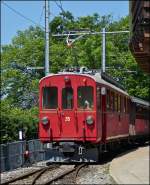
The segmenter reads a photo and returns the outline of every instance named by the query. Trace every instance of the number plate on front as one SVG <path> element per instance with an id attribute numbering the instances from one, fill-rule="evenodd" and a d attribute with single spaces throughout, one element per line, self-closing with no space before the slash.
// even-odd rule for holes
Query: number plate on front
<path id="1" fill-rule="evenodd" d="M 65 118 L 65 122 L 70 122 L 70 117 L 66 116 Z"/>

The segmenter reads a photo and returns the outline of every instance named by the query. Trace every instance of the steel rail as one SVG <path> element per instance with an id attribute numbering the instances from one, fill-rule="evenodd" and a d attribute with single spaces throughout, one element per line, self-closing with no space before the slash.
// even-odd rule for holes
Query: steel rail
<path id="1" fill-rule="evenodd" d="M 43 173 L 47 170 L 53 167 L 51 166 L 47 166 L 49 167 L 44 167 L 33 171 L 31 172 L 26 173 L 15 178 L 9 180 L 5 182 L 0 183 L 2 185 L 9 185 L 7 184 L 12 183 L 16 181 L 24 179 L 37 173 L 40 172 L 40 175 L 43 171 Z"/>
<path id="2" fill-rule="evenodd" d="M 45 168 L 35 170 L 31 172 L 27 173 L 26 173 L 15 178 L 9 180 L 5 182 L 0 183 L 2 185 L 6 185 L 13 182 L 23 179 L 32 175 L 39 172 L 44 169 L 46 168 L 44 167 Z"/>
<path id="3" fill-rule="evenodd" d="M 80 164 L 82 165 L 78 165 L 73 168 L 68 170 L 64 172 L 49 180 L 44 183 L 41 184 L 45 185 L 48 185 L 55 181 L 60 179 L 65 176 L 73 172 L 73 171 L 77 171 L 76 172 L 75 178 L 77 175 L 79 170 L 83 167 L 87 165 L 88 164 Z"/>
<path id="4" fill-rule="evenodd" d="M 49 167 L 44 169 L 36 176 L 32 182 L 32 184 L 30 185 L 34 185 L 39 178 L 40 178 L 42 174 L 46 172 L 46 171 L 50 169 L 53 170 L 53 166 L 51 166 Z M 54 170 L 56 167 L 58 166 L 54 166 Z"/>
<path id="5" fill-rule="evenodd" d="M 46 172 L 45 171 L 49 170 L 46 168 L 47 169 L 43 169 L 34 179 L 31 185 L 34 185 L 36 183 L 37 179 L 39 179 L 42 174 Z"/>

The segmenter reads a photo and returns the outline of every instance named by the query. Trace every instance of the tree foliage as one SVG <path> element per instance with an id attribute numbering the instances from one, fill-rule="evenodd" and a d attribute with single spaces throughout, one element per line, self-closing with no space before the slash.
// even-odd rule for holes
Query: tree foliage
<path id="1" fill-rule="evenodd" d="M 10 107 L 10 103 L 9 100 L 5 99 L 6 100 L 1 101 L 1 122 L 0 126 L 1 136 L 1 143 L 3 143 L 11 141 L 18 140 L 19 137 L 18 132 L 19 134 L 19 130 L 24 130 L 25 135 L 27 139 L 31 139 L 35 137 L 37 137 L 37 133 L 38 115 L 38 109 L 37 107 L 33 107 L 30 109 L 23 110 L 23 109 L 16 107 Z"/>
<path id="2" fill-rule="evenodd" d="M 44 50 L 45 52 L 44 32 L 40 27 L 30 27 L 24 31 L 18 31 L 16 36 L 12 40 L 11 44 L 2 46 L 1 55 L 2 62 L 1 65 L 1 104 L 2 108 L 1 123 L 1 130 L 14 131 L 14 136 L 10 135 L 3 139 L 3 141 L 17 139 L 17 130 L 23 123 L 23 126 L 28 128 L 28 136 L 32 136 L 31 131 L 36 129 L 37 125 L 35 116 L 37 116 L 38 96 L 38 83 L 40 78 L 44 76 L 44 71 L 40 70 L 31 70 L 26 67 L 31 67 L 44 66 Z M 102 47 L 101 48 L 102 39 L 100 35 L 85 36 L 81 39 L 75 42 L 72 48 L 68 48 L 66 44 L 66 37 L 59 39 L 51 36 L 54 33 L 60 33 L 67 32 L 70 30 L 76 30 L 87 29 L 93 31 L 101 31 L 104 26 L 107 31 L 125 30 L 129 30 L 129 17 L 124 17 L 117 21 L 113 21 L 113 17 L 111 15 L 101 16 L 96 13 L 91 16 L 80 17 L 75 19 L 70 12 L 62 12 L 59 16 L 55 17 L 50 23 L 51 34 L 50 37 L 50 68 L 51 72 L 56 73 L 67 66 L 86 66 L 89 68 L 101 69 Z M 130 95 L 140 97 L 148 100 L 149 96 L 149 87 L 150 83 L 149 76 L 143 73 L 139 68 L 128 48 L 129 34 L 108 35 L 106 37 L 106 72 L 123 84 Z"/>

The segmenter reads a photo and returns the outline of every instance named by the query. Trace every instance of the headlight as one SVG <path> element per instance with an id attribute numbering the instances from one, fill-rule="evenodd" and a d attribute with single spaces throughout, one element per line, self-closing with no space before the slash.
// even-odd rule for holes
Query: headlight
<path id="1" fill-rule="evenodd" d="M 92 125 L 94 122 L 94 120 L 92 116 L 87 116 L 86 121 L 86 122 L 88 125 Z"/>
<path id="2" fill-rule="evenodd" d="M 42 119 L 42 123 L 43 125 L 47 125 L 49 121 L 47 117 L 43 117 Z"/>

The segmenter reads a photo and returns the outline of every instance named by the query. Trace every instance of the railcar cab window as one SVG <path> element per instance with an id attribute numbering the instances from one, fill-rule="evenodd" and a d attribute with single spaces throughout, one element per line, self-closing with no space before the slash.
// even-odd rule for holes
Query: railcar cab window
<path id="1" fill-rule="evenodd" d="M 65 109 L 72 109 L 73 107 L 73 91 L 72 87 L 65 87 L 67 88 L 63 88 L 62 91 L 62 108 Z"/>
<path id="2" fill-rule="evenodd" d="M 77 91 L 78 95 L 78 108 L 83 109 L 87 109 L 92 110 L 93 108 L 93 87 L 91 86 L 81 86 L 77 88 L 79 89 Z"/>
<path id="3" fill-rule="evenodd" d="M 43 109 L 56 109 L 58 106 L 58 91 L 57 87 L 43 87 L 43 98 L 42 105 Z"/>

